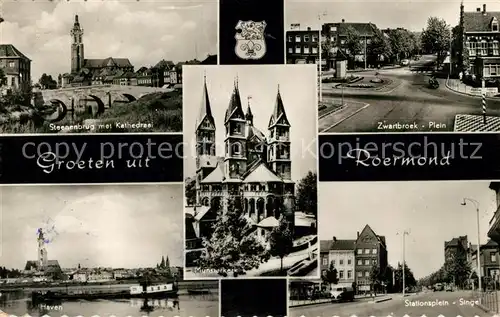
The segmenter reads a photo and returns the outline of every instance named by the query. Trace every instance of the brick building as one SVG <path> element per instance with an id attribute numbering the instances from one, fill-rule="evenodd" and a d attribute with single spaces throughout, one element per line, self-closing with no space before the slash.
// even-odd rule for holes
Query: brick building
<path id="1" fill-rule="evenodd" d="M 357 233 L 355 256 L 356 262 L 355 266 L 357 290 L 360 291 L 370 291 L 372 282 L 371 279 L 371 273 L 374 267 L 378 268 L 383 273 L 387 267 L 388 263 L 387 255 L 388 255 L 385 237 L 377 235 L 368 224 L 366 225 L 362 231 Z"/>
<path id="2" fill-rule="evenodd" d="M 293 30 L 287 31 L 286 36 L 287 39 L 286 44 L 286 52 L 287 64 L 319 64 L 319 30 L 313 30 L 309 27 L 305 30 Z M 326 63 L 322 62 L 322 66 Z"/>
<path id="3" fill-rule="evenodd" d="M 0 68 L 2 68 L 4 72 L 6 77 L 6 81 L 5 86 L 8 89 L 14 89 L 29 85 L 31 84 L 31 60 L 11 44 L 0 44 Z"/>
<path id="4" fill-rule="evenodd" d="M 469 73 L 475 75 L 479 78 L 500 78 L 500 28 L 499 26 L 500 12 L 488 12 L 485 3 L 481 8 L 477 8 L 476 11 L 465 13 L 463 3 L 460 8 L 460 22 L 459 26 L 463 29 L 463 41 L 465 41 L 465 49 L 467 49 L 470 66 Z M 460 52 L 462 56 L 466 52 Z"/>

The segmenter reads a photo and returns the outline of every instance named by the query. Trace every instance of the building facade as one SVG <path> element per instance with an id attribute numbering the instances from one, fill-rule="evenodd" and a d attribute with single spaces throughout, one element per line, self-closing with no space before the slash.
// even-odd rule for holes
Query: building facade
<path id="1" fill-rule="evenodd" d="M 81 28 L 78 15 L 75 15 L 75 19 L 73 27 L 70 31 L 71 41 L 71 68 L 70 73 L 63 74 L 63 87 L 70 86 L 77 86 L 100 85 L 114 83 L 116 77 L 122 77 L 126 74 L 134 72 L 134 67 L 127 58 L 116 58 L 110 57 L 102 59 L 85 59 L 83 36 L 85 31 Z"/>
<path id="2" fill-rule="evenodd" d="M 2 68 L 5 74 L 6 78 L 6 82 L 2 86 L 8 89 L 16 89 L 24 87 L 28 87 L 31 83 L 31 60 L 11 44 L 0 44 L 0 68 Z"/>
<path id="3" fill-rule="evenodd" d="M 306 30 L 291 30 L 286 32 L 286 52 L 287 64 L 319 64 L 319 60 L 320 54 L 319 50 L 320 46 L 319 39 L 320 30 L 312 30 L 309 26 Z M 324 65 L 325 61 L 322 61 L 322 65 Z"/>
<path id="4" fill-rule="evenodd" d="M 470 68 L 468 72 L 480 78 L 500 78 L 500 30 L 499 26 L 500 12 L 488 12 L 485 3 L 482 8 L 478 8 L 473 12 L 465 12 L 463 3 L 460 8 L 460 27 L 462 27 L 463 33 L 462 41 L 465 41 L 462 46 L 468 52 L 461 52 L 461 55 L 469 59 Z"/>
<path id="5" fill-rule="evenodd" d="M 383 273 L 386 269 L 388 264 L 388 255 L 385 237 L 376 234 L 369 225 L 366 225 L 362 231 L 357 233 L 355 256 L 356 263 L 355 266 L 357 290 L 360 291 L 372 291 L 372 284 L 371 273 L 376 269 Z"/>
<path id="6" fill-rule="evenodd" d="M 338 278 L 338 285 L 344 287 L 351 287 L 356 280 L 355 269 L 355 248 L 356 240 L 337 240 L 334 236 L 333 238 L 328 255 L 329 262 L 333 264 L 337 270 Z"/>

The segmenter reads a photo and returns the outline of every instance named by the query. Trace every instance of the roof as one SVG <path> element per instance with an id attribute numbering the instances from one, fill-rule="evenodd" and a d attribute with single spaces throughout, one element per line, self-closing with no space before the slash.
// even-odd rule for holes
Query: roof
<path id="1" fill-rule="evenodd" d="M 259 227 L 268 228 L 273 228 L 278 226 L 279 225 L 279 221 L 273 216 L 271 216 L 264 219 L 260 222 L 259 222 L 257 226 Z"/>
<path id="2" fill-rule="evenodd" d="M 494 241 L 490 239 L 487 243 L 481 246 L 481 248 L 497 248 L 499 247 L 498 243 L 497 243 Z"/>
<path id="3" fill-rule="evenodd" d="M 270 182 L 282 182 L 282 179 L 279 177 L 266 166 L 263 161 L 260 161 L 260 163 L 256 165 L 254 169 L 250 171 L 248 175 L 244 178 L 244 181 L 249 183 Z"/>
<path id="4" fill-rule="evenodd" d="M 217 55 L 208 55 L 208 57 L 204 60 L 200 62 L 200 64 L 207 65 L 217 65 L 218 58 Z"/>
<path id="5" fill-rule="evenodd" d="M 331 242 L 332 244 L 333 240 L 320 240 L 320 253 L 328 253 L 330 249 L 331 245 Z"/>
<path id="6" fill-rule="evenodd" d="M 359 237 L 363 236 L 363 232 L 367 231 L 371 231 L 371 232 L 376 238 L 379 243 L 385 248 L 386 248 L 386 240 L 385 236 L 381 236 L 377 235 L 371 227 L 367 224 L 363 229 L 358 238 L 359 240 Z"/>
<path id="7" fill-rule="evenodd" d="M 29 58 L 22 53 L 16 48 L 11 44 L 0 44 L 0 58 L 20 58 L 30 60 Z"/>
<path id="8" fill-rule="evenodd" d="M 370 23 L 357 23 L 345 22 L 341 22 L 339 23 L 334 23 L 326 24 L 326 26 L 336 26 L 337 28 L 337 34 L 341 36 L 347 35 L 346 34 L 348 29 L 351 28 L 355 30 L 358 34 L 360 36 L 371 36 L 375 35 L 375 31 L 377 28 L 376 24 Z"/>
<path id="9" fill-rule="evenodd" d="M 295 227 L 306 227 L 310 228 L 312 224 L 313 225 L 316 225 L 317 222 L 315 217 L 313 216 L 311 216 L 301 212 L 295 212 L 294 217 L 295 221 L 294 224 Z"/>
<path id="10" fill-rule="evenodd" d="M 201 183 L 220 183 L 224 181 L 225 177 L 223 172 L 223 168 L 222 164 L 217 163 L 216 168 L 206 177 L 202 180 L 201 179 Z"/>
<path id="11" fill-rule="evenodd" d="M 459 236 L 458 238 L 456 237 L 452 239 L 449 241 L 445 241 L 445 249 L 448 248 L 462 247 L 465 249 L 467 249 L 467 236 Z"/>
<path id="12" fill-rule="evenodd" d="M 203 155 L 199 157 L 199 162 L 200 168 L 208 168 L 212 167 L 213 168 L 217 167 L 218 164 L 223 162 L 223 157 L 216 157 L 207 155 Z"/>
<path id="13" fill-rule="evenodd" d="M 195 212 L 196 212 L 194 218 L 197 221 L 199 221 L 203 219 L 206 214 L 210 211 L 211 207 L 207 206 L 197 206 Z"/>
<path id="14" fill-rule="evenodd" d="M 474 32 L 491 31 L 491 23 L 494 18 L 500 19 L 500 12 L 485 12 L 479 11 L 481 12 L 464 12 L 464 26 L 465 32 Z"/>
<path id="15" fill-rule="evenodd" d="M 354 251 L 355 249 L 356 244 L 356 240 L 352 239 L 342 240 L 337 239 L 333 240 L 321 240 L 320 243 L 320 248 L 321 252 L 328 252 L 331 250 L 341 250 Z"/>
<path id="16" fill-rule="evenodd" d="M 205 76 L 201 104 L 200 111 L 196 124 L 196 128 L 198 128 L 201 123 L 206 119 L 207 120 L 215 127 L 215 121 L 212 114 L 211 106 L 207 87 L 206 78 Z"/>
<path id="17" fill-rule="evenodd" d="M 237 117 L 244 118 L 244 114 L 242 108 L 241 99 L 240 95 L 237 81 L 235 81 L 233 91 L 231 95 L 231 96 L 228 107 L 226 111 L 225 118 L 224 122 L 227 123 L 229 119 L 236 115 Z"/>
<path id="18" fill-rule="evenodd" d="M 196 232 L 194 228 L 193 219 L 191 218 L 185 218 L 185 238 L 186 240 L 198 238 L 196 234 Z"/>
<path id="19" fill-rule="evenodd" d="M 82 67 L 89 68 L 93 68 L 114 67 L 118 67 L 122 68 L 127 67 L 133 67 L 129 59 L 125 58 L 119 58 L 107 57 L 109 58 L 101 59 L 85 59 L 84 62 L 84 66 Z"/>
<path id="20" fill-rule="evenodd" d="M 269 128 L 277 124 L 281 120 L 283 120 L 285 124 L 289 125 L 288 121 L 284 107 L 279 88 L 279 85 L 275 103 L 275 106 L 269 122 Z"/>

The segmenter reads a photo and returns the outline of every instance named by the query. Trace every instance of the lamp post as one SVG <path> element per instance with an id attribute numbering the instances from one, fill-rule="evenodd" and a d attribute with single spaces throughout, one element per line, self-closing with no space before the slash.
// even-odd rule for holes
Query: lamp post
<path id="1" fill-rule="evenodd" d="M 408 231 L 404 231 L 401 233 L 398 232 L 397 234 L 402 236 L 402 247 L 403 251 L 402 258 L 402 290 L 403 298 L 405 295 L 405 290 L 406 286 L 405 285 L 405 239 L 406 235 L 408 235 L 411 233 Z"/>
<path id="2" fill-rule="evenodd" d="M 477 260 L 477 266 L 478 286 L 480 292 L 482 288 L 481 275 L 481 270 L 480 249 L 480 232 L 479 211 L 479 202 L 476 200 L 469 198 L 463 198 L 463 203 L 462 201 L 461 205 L 466 206 L 468 202 L 472 203 L 476 209 L 477 225 L 477 256 L 476 254 Z"/>
<path id="3" fill-rule="evenodd" d="M 328 14 L 325 12 L 322 14 L 318 14 L 319 28 L 318 48 L 319 52 L 319 60 L 318 58 L 319 69 L 318 73 L 319 75 L 319 79 L 318 83 L 319 87 L 318 86 L 319 95 L 318 99 L 320 104 L 322 101 L 322 43 L 322 27 L 321 18 L 322 16 L 326 16 Z"/>

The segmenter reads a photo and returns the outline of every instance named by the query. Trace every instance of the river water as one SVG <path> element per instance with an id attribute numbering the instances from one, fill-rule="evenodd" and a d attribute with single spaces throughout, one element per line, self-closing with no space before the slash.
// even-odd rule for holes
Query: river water
<path id="1" fill-rule="evenodd" d="M 32 305 L 30 293 L 25 292 L 5 293 L 0 297 L 0 310 L 10 315 L 22 316 L 26 314 L 36 317 L 47 315 L 51 317 L 56 317 L 65 315 L 70 316 L 81 316 L 88 317 L 96 315 L 103 317 L 107 317 L 113 315 L 117 317 L 124 317 L 129 316 L 134 317 L 147 316 L 156 317 L 160 316 L 203 317 L 207 316 L 214 317 L 219 317 L 219 297 L 218 290 L 211 290 L 211 294 L 201 295 L 179 295 L 178 300 L 179 304 L 174 307 L 172 299 L 147 300 L 141 299 L 109 300 L 83 301 L 85 300 L 56 303 L 50 306 L 42 304 Z"/>

